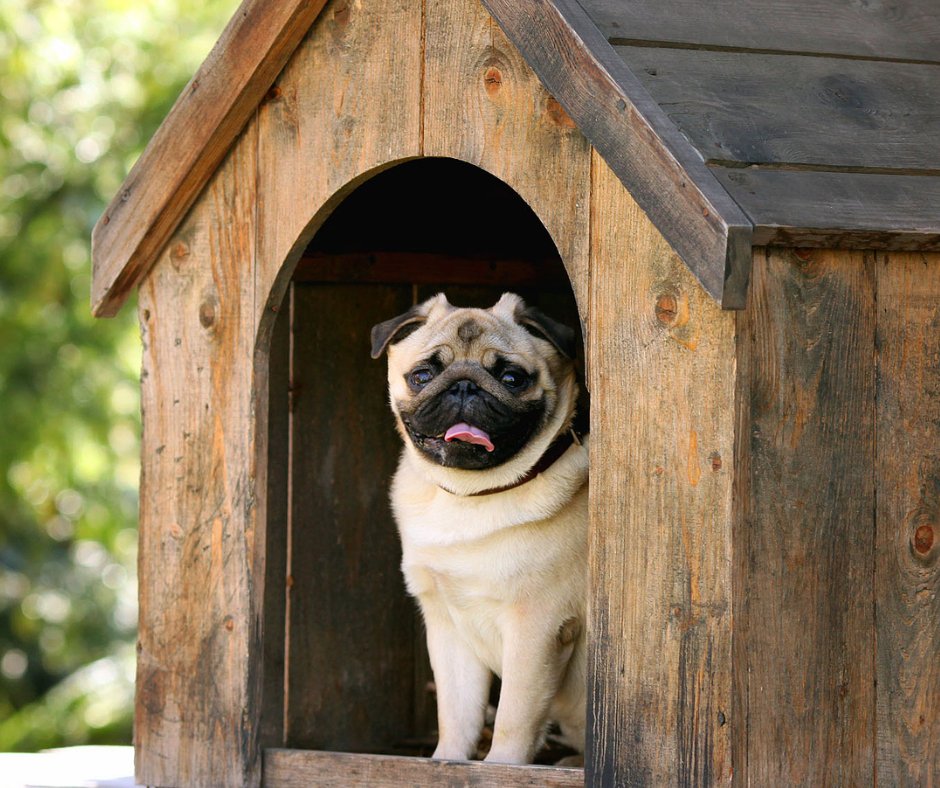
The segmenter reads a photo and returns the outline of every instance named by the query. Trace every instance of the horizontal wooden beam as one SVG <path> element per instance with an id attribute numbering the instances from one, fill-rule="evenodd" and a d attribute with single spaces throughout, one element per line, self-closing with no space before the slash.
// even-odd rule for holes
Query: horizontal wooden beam
<path id="1" fill-rule="evenodd" d="M 512 288 L 537 288 L 541 290 L 571 290 L 571 285 L 558 259 L 539 260 L 468 257 L 445 253 L 409 252 L 363 252 L 335 253 L 319 252 L 307 252 L 299 262 L 293 277 L 294 281 L 308 283 L 345 283 L 490 286 Z"/>
<path id="2" fill-rule="evenodd" d="M 711 173 L 696 150 L 667 117 L 575 0 L 483 0 L 484 4 L 553 96 L 557 99 L 706 290 L 726 308 L 743 308 L 751 260 L 751 222 Z"/>
<path id="3" fill-rule="evenodd" d="M 179 98 L 93 230 L 92 241 L 93 272 L 92 309 L 96 316 L 113 316 L 152 264 L 236 139 L 324 5 L 326 0 L 244 0 L 208 57 Z"/>
<path id="4" fill-rule="evenodd" d="M 269 749 L 264 752 L 263 784 L 269 788 L 307 788 L 312 785 L 389 787 L 406 785 L 415 788 L 437 788 L 441 786 L 452 786 L 516 788 L 539 786 L 545 788 L 582 788 L 584 781 L 584 769 L 540 766 L 517 766 L 493 764 L 477 761 L 457 762 L 405 757 L 279 749 Z"/>
<path id="5" fill-rule="evenodd" d="M 781 170 L 758 168 L 715 168 L 715 175 L 746 211 L 755 225 L 753 243 L 757 246 L 793 246 L 906 251 L 940 251 L 940 176 L 926 176 Z"/>

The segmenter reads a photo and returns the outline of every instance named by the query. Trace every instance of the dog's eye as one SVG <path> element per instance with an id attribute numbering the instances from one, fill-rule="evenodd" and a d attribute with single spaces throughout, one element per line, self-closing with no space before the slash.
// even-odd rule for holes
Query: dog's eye
<path id="1" fill-rule="evenodd" d="M 507 369 L 500 375 L 500 382 L 508 388 L 513 389 L 518 389 L 526 385 L 528 381 L 528 377 L 526 373 L 520 370 L 514 369 Z"/>
<path id="2" fill-rule="evenodd" d="M 424 387 L 433 379 L 434 375 L 430 369 L 426 367 L 421 367 L 412 371 L 409 376 L 409 380 L 412 385 L 416 387 Z"/>

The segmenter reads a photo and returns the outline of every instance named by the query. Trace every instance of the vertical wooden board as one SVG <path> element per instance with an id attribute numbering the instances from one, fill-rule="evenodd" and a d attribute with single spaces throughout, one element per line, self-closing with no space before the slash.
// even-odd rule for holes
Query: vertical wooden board
<path id="1" fill-rule="evenodd" d="M 396 161 L 420 154 L 421 25 L 423 0 L 390 0 L 381 4 L 348 0 L 330 0 L 279 79 L 259 111 L 258 218 L 259 310 L 279 302 L 292 266 L 320 224 L 348 191 L 366 176 Z"/>
<path id="2" fill-rule="evenodd" d="M 874 479 L 875 447 L 874 295 L 872 257 L 859 252 L 770 250 L 756 257 L 748 307 L 738 318 L 738 350 L 742 375 L 738 404 L 747 477 L 737 486 L 740 543 L 736 571 L 742 603 L 737 628 L 743 638 L 737 704 L 747 714 L 746 751 L 739 760 L 747 772 L 735 770 L 741 785 L 860 785 L 873 783 L 874 667 L 873 663 Z"/>
<path id="3" fill-rule="evenodd" d="M 877 537 L 875 574 L 877 699 L 877 782 L 886 785 L 935 785 L 940 783 L 940 254 L 880 254 L 877 267 L 878 327 Z"/>
<path id="4" fill-rule="evenodd" d="M 264 656 L 262 676 L 262 747 L 284 747 L 284 707 L 286 638 L 287 564 L 290 490 L 290 368 L 291 328 L 290 291 L 278 311 L 269 345 L 267 379 L 267 400 L 265 502 L 259 509 L 259 519 L 262 508 L 265 527 L 265 593 L 263 603 L 264 629 Z"/>
<path id="5" fill-rule="evenodd" d="M 592 397 L 590 618 L 592 635 L 589 648 L 589 733 L 586 781 L 589 785 L 695 785 L 730 781 L 731 671 L 731 487 L 733 472 L 734 316 L 719 309 L 652 225 L 601 158 L 594 156 L 592 201 L 591 384 Z"/>
<path id="6" fill-rule="evenodd" d="M 264 585 L 250 574 L 255 511 L 252 364 L 254 346 L 253 291 L 255 126 L 250 124 L 140 289 L 139 305 L 144 344 L 142 379 L 143 431 L 139 562 L 140 606 L 135 733 L 138 781 L 151 785 L 255 785 L 260 778 L 254 658 L 261 646 L 253 593 Z"/>
<path id="7" fill-rule="evenodd" d="M 541 83 L 478 0 L 427 0 L 425 42 L 423 129 L 423 155 L 453 157 L 481 167 L 510 185 L 530 206 L 549 231 L 566 266 L 578 302 L 583 328 L 587 334 L 590 171 L 590 146 L 557 101 L 546 92 Z"/>
<path id="8" fill-rule="evenodd" d="M 413 735 L 415 623 L 414 603 L 406 594 L 400 568 L 400 547 L 388 500 L 388 487 L 401 447 L 387 403 L 385 362 L 369 359 L 370 326 L 411 307 L 411 287 L 375 285 L 295 285 L 293 314 L 292 407 L 292 489 L 288 698 L 286 739 L 290 746 L 351 751 L 388 751 L 394 744 Z"/>

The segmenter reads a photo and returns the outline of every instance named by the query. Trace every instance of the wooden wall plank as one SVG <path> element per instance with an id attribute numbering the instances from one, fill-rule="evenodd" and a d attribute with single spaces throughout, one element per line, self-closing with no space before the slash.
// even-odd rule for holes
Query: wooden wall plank
<path id="1" fill-rule="evenodd" d="M 940 218 L 935 208 L 940 202 L 940 176 L 776 170 L 756 168 L 715 168 L 716 176 L 754 222 L 754 245 L 768 245 L 897 250 L 940 250 Z"/>
<path id="2" fill-rule="evenodd" d="M 362 180 L 394 162 L 417 156 L 420 151 L 421 28 L 422 0 L 393 0 L 380 4 L 331 0 L 270 92 L 259 113 L 258 225 L 259 310 L 279 305 L 295 262 L 331 210 Z"/>
<path id="3" fill-rule="evenodd" d="M 934 785 L 940 782 L 940 550 L 940 255 L 891 254 L 879 256 L 877 268 L 878 330 L 877 536 L 875 573 L 877 700 L 877 783 L 887 785 Z"/>
<path id="4" fill-rule="evenodd" d="M 375 285 L 294 285 L 293 314 L 292 409 L 292 490 L 287 728 L 284 741 L 291 747 L 354 751 L 389 751 L 401 740 L 414 736 L 413 664 L 415 660 L 415 602 L 406 594 L 400 568 L 400 546 L 388 499 L 388 483 L 396 467 L 401 445 L 388 408 L 385 364 L 368 358 L 370 326 L 411 307 L 412 287 Z"/>
<path id="5" fill-rule="evenodd" d="M 256 595 L 263 593 L 263 579 L 251 576 L 252 539 L 255 533 L 253 379 L 255 324 L 253 310 L 255 127 L 251 124 L 214 177 L 202 198 L 141 287 L 139 307 L 144 344 L 142 379 L 143 430 L 139 562 L 140 611 L 135 732 L 138 781 L 150 785 L 256 785 L 260 779 L 259 706 L 251 660 L 262 649 Z"/>
<path id="6" fill-rule="evenodd" d="M 479 762 L 453 762 L 414 758 L 289 750 L 266 750 L 265 755 L 265 785 L 271 788 L 307 788 L 314 785 L 324 788 L 351 788 L 355 786 L 369 786 L 373 788 L 394 788 L 402 785 L 417 788 L 485 788 L 496 786 L 503 788 L 578 788 L 584 785 L 584 773 L 582 769 L 557 767 L 496 765 Z"/>
<path id="7" fill-rule="evenodd" d="M 266 446 L 266 461 L 255 483 L 266 492 L 258 505 L 260 522 L 264 524 L 265 544 L 263 567 L 257 567 L 256 572 L 265 572 L 265 591 L 263 601 L 263 661 L 261 666 L 262 698 L 262 746 L 280 747 L 284 745 L 286 626 L 288 535 L 290 516 L 290 389 L 291 325 L 290 292 L 275 322 L 267 356 L 267 414 L 265 436 L 259 434 L 258 443 Z"/>
<path id="8" fill-rule="evenodd" d="M 940 42 L 940 7 L 930 0 L 894 0 L 890 3 L 860 3 L 846 0 L 719 0 L 706 4 L 693 0 L 663 0 L 653 3 L 636 0 L 582 0 L 585 9 L 607 37 L 617 40 L 637 40 L 694 44 L 709 46 L 842 54 L 858 56 L 938 61 Z"/>
<path id="9" fill-rule="evenodd" d="M 940 148 L 935 131 L 940 121 L 940 67 L 932 65 L 857 61 L 850 64 L 831 58 L 662 48 L 617 46 L 616 50 L 678 129 L 691 140 L 706 161 L 758 164 L 775 163 L 842 167 L 937 171 L 940 167 Z"/>
<path id="10" fill-rule="evenodd" d="M 95 226 L 92 237 L 93 261 L 92 309 L 97 316 L 114 315 L 139 280 L 146 274 L 205 186 L 256 109 L 258 103 L 322 9 L 324 0 L 288 0 L 274 4 L 261 0 L 244 0 L 207 58 L 179 98 Z"/>
<path id="11" fill-rule="evenodd" d="M 595 154 L 592 201 L 592 358 L 591 528 L 589 684 L 589 758 L 585 766 L 588 785 L 697 785 L 731 780 L 730 729 L 738 723 L 731 710 L 731 501 L 735 363 L 733 314 L 722 312 L 695 280 L 605 163 Z"/>
<path id="12" fill-rule="evenodd" d="M 755 261 L 748 307 L 738 318 L 739 396 L 739 456 L 746 454 L 736 492 L 736 593 L 742 601 L 735 611 L 736 631 L 744 639 L 737 655 L 736 706 L 747 715 L 746 751 L 736 760 L 735 781 L 742 785 L 864 785 L 874 781 L 874 628 L 871 584 L 874 570 L 875 373 L 874 364 L 875 320 L 874 275 L 871 256 L 851 252 L 770 250 Z"/>
<path id="13" fill-rule="evenodd" d="M 527 64 L 482 6 L 473 1 L 427 0 L 425 42 L 423 155 L 448 156 L 477 165 L 504 181 L 529 204 L 551 235 L 568 270 L 585 329 L 588 315 L 588 229 L 590 146 L 557 101 L 549 95 Z"/>

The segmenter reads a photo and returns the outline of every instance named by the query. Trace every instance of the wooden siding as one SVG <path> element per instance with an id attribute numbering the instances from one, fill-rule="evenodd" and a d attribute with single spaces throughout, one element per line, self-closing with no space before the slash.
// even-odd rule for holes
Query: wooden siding
<path id="1" fill-rule="evenodd" d="M 728 781 L 732 770 L 731 727 L 736 724 L 731 706 L 731 492 L 733 475 L 734 319 L 708 298 L 605 163 L 595 156 L 592 222 L 591 387 L 592 392 L 589 697 L 589 758 L 585 772 L 590 785 L 686 785 Z"/>
<path id="2" fill-rule="evenodd" d="M 937 344 L 939 255 L 770 249 L 756 261 L 748 311 L 738 317 L 738 468 L 735 533 L 735 700 L 737 709 L 735 780 L 738 784 L 932 784 L 940 765 L 935 743 L 940 725 L 938 569 L 938 417 L 940 353 Z"/>
<path id="3" fill-rule="evenodd" d="M 252 756 L 259 746 L 259 661 L 262 639 L 256 607 L 264 586 L 250 564 L 264 568 L 255 487 L 256 429 L 263 433 L 266 425 L 255 422 L 252 363 L 257 323 L 253 313 L 255 125 L 251 125 L 211 182 L 199 203 L 140 290 L 139 308 L 144 347 L 141 382 L 143 422 L 139 571 L 140 606 L 135 733 L 138 780 L 151 785 L 254 784 L 260 777 L 260 762 Z"/>
<path id="4" fill-rule="evenodd" d="M 773 250 L 755 261 L 749 308 L 739 319 L 738 353 L 741 372 L 739 454 L 747 454 L 748 476 L 740 480 L 738 502 L 744 509 L 736 535 L 740 601 L 735 619 L 743 634 L 745 663 L 735 666 L 744 678 L 738 703 L 746 730 L 745 770 L 736 765 L 738 784 L 871 784 L 873 779 L 874 627 L 871 588 L 874 552 L 875 373 L 874 362 L 875 316 L 872 257 L 857 253 L 815 252 L 798 257 L 792 252 Z"/>
<path id="5" fill-rule="evenodd" d="M 876 772 L 878 785 L 937 785 L 940 781 L 940 548 L 940 255 L 889 254 L 876 257 L 878 378 L 877 383 L 877 525 L 875 541 L 875 664 L 877 683 L 876 736 Z"/>

